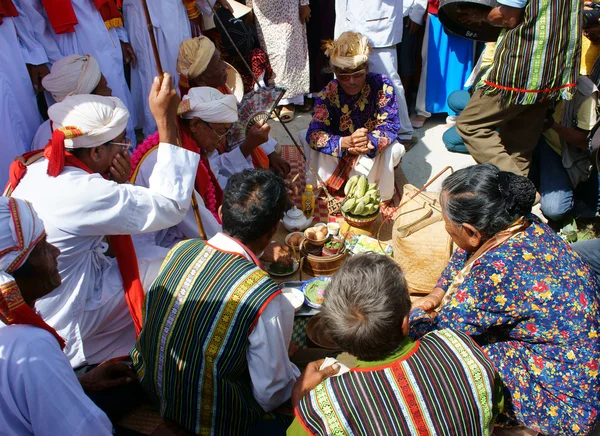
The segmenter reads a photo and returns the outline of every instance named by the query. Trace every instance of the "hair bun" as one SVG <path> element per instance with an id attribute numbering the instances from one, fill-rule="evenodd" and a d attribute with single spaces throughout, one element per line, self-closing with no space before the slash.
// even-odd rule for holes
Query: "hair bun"
<path id="1" fill-rule="evenodd" d="M 506 203 L 506 208 L 509 213 L 523 216 L 530 213 L 535 201 L 536 193 L 536 189 L 532 181 L 526 177 L 509 172 L 501 171 L 497 174 L 500 192 L 504 198 Z"/>

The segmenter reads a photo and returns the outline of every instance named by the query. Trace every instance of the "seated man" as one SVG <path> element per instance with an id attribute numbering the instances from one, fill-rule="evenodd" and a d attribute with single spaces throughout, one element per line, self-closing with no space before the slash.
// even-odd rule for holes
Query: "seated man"
<path id="1" fill-rule="evenodd" d="M 177 63 L 177 70 L 180 75 L 180 90 L 182 95 L 186 95 L 190 88 L 205 86 L 216 88 L 224 94 L 233 94 L 227 83 L 228 71 L 227 65 L 222 59 L 219 51 L 211 40 L 202 36 L 185 40 L 180 45 Z M 256 168 L 271 168 L 280 175 L 285 177 L 290 171 L 290 165 L 274 150 L 277 143 L 271 136 L 259 148 L 254 148 L 249 159 L 249 163 Z M 232 174 L 245 169 L 236 162 L 224 161 L 221 166 Z M 237 146 L 236 144 L 227 144 L 219 149 L 220 154 Z M 211 164 L 218 159 L 227 159 L 217 153 L 211 160 Z"/>
<path id="2" fill-rule="evenodd" d="M 368 64 L 371 48 L 366 37 L 358 33 L 345 32 L 335 41 L 329 41 L 324 44 L 325 54 L 329 57 L 331 66 L 337 78 L 330 82 L 315 100 L 313 118 L 305 135 L 301 131 L 301 138 L 310 163 L 332 192 L 340 190 L 349 177 L 356 174 L 368 176 L 369 183 L 378 183 L 383 202 L 391 199 L 394 194 L 394 171 L 405 151 L 404 146 L 396 140 L 400 126 L 395 93 L 392 82 L 385 76 L 368 72 Z M 307 183 L 316 185 L 316 179 L 312 172 L 307 171 Z"/>
<path id="3" fill-rule="evenodd" d="M 548 218 L 560 222 L 568 215 L 580 217 L 595 217 L 599 209 L 600 196 L 598 171 L 592 163 L 588 149 L 588 135 L 596 123 L 597 118 L 598 88 L 587 76 L 579 76 L 577 83 L 577 92 L 572 100 L 562 100 L 556 104 L 553 115 L 547 117 L 542 135 L 535 150 L 532 177 L 539 175 L 538 188 L 541 198 L 540 203 L 543 214 Z"/>
<path id="4" fill-rule="evenodd" d="M 174 421 L 195 434 L 245 435 L 268 412 L 273 411 L 290 398 L 292 388 L 300 371 L 289 361 L 288 352 L 295 311 L 276 285 L 261 268 L 258 256 L 270 242 L 278 227 L 287 203 L 287 194 L 283 180 L 271 172 L 263 170 L 246 170 L 231 177 L 224 193 L 222 212 L 223 231 L 206 242 L 197 239 L 181 242 L 170 252 L 146 297 L 144 325 L 131 355 L 142 386 L 159 409 L 163 418 Z"/>
<path id="5" fill-rule="evenodd" d="M 87 94 L 91 94 L 103 96 L 112 96 L 112 90 L 107 85 L 107 81 L 101 72 L 97 60 L 89 55 L 70 55 L 58 60 L 53 64 L 49 74 L 42 79 L 42 84 L 45 90 L 51 93 L 56 102 L 61 102 L 67 97 L 72 95 Z M 33 140 L 31 150 L 37 150 L 45 148 L 52 136 L 51 120 L 46 120 L 39 128 Z"/>
<path id="6" fill-rule="evenodd" d="M 22 200 L 0 197 L 0 381 L 0 433 L 8 435 L 37 435 L 89 435 L 100 436 L 113 434 L 112 425 L 105 413 L 96 406 L 83 390 L 91 392 L 135 381 L 135 375 L 124 362 L 106 362 L 77 379 L 67 359 L 61 350 L 66 342 L 32 309 L 35 301 L 57 288 L 62 283 L 57 267 L 58 249 L 48 243 L 43 224 L 29 203 Z"/>
<path id="7" fill-rule="evenodd" d="M 307 374 L 317 365 L 309 365 L 294 389 L 294 403 L 299 402 L 295 410 L 296 419 L 288 430 L 288 436 L 311 435 L 413 435 L 420 434 L 457 435 L 490 435 L 495 416 L 502 408 L 502 385 L 491 363 L 477 345 L 465 334 L 450 330 L 432 332 L 414 343 L 409 337 L 409 313 L 411 305 L 404 276 L 398 265 L 390 257 L 374 254 L 355 255 L 344 263 L 327 289 L 321 315 L 332 340 L 343 350 L 359 358 L 355 367 L 347 373 L 319 382 L 323 377 L 319 374 Z M 308 382 L 316 375 L 316 383 Z"/>
<path id="8" fill-rule="evenodd" d="M 143 300 L 143 286 L 147 288 L 157 274 L 161 261 L 138 260 L 129 234 L 155 231 L 180 223 L 188 209 L 193 188 L 193 180 L 199 159 L 197 154 L 176 146 L 176 111 L 179 99 L 170 82 L 170 76 L 166 75 L 162 84 L 156 79 L 149 102 L 158 124 L 161 142 L 149 189 L 127 184 L 130 172 L 125 127 L 130 114 L 118 98 L 87 95 L 71 96 L 49 108 L 49 115 L 54 129 L 52 144 L 43 151 L 34 152 L 13 163 L 7 194 L 30 201 L 45 223 L 49 242 L 60 249 L 59 264 L 62 285 L 36 303 L 36 308 L 47 322 L 68 342 L 65 351 L 74 368 L 98 363 L 109 358 L 128 354 L 135 341 L 136 328 L 141 328 L 141 304 Z M 117 259 L 108 256 L 106 237 Z M 115 181 L 105 179 L 110 175 Z"/>
<path id="9" fill-rule="evenodd" d="M 195 193 L 198 204 L 198 213 L 191 207 L 183 221 L 175 226 L 153 234 L 137 235 L 134 239 L 137 247 L 143 240 L 148 243 L 170 248 L 176 243 L 184 239 L 201 237 L 195 215 L 199 213 L 205 233 L 210 239 L 221 230 L 220 220 L 217 214 L 222 202 L 223 192 L 230 175 L 230 168 L 237 167 L 239 172 L 246 168 L 251 168 L 251 162 L 246 161 L 254 148 L 267 141 L 270 128 L 267 124 L 261 125 L 256 124 L 249 129 L 244 143 L 239 147 L 219 156 L 218 147 L 225 142 L 226 133 L 238 118 L 236 98 L 232 95 L 224 95 L 214 88 L 208 87 L 198 87 L 190 90 L 183 98 L 178 111 L 180 116 L 179 129 L 182 146 L 201 155 L 201 160 L 198 166 L 195 181 Z M 132 182 L 141 186 L 149 186 L 150 178 L 157 161 L 157 147 L 159 140 L 158 134 L 153 134 L 140 144 L 132 155 L 133 171 Z"/>

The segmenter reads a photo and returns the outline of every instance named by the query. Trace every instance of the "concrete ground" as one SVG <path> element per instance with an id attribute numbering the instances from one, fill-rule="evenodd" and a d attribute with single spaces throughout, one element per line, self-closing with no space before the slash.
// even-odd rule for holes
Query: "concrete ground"
<path id="1" fill-rule="evenodd" d="M 403 158 L 401 167 L 397 176 L 397 182 L 403 175 L 408 182 L 418 187 L 422 186 L 446 166 L 451 166 L 455 171 L 475 163 L 470 155 L 450 152 L 446 149 L 442 141 L 442 135 L 448 127 L 445 114 L 434 116 L 427 121 L 422 128 L 415 130 L 413 134 L 418 138 L 418 142 L 409 150 Z M 296 135 L 301 131 L 308 128 L 311 117 L 310 113 L 297 112 L 294 120 L 286 124 L 292 134 Z M 271 135 L 281 144 L 293 144 L 279 121 L 269 121 L 271 128 Z M 440 191 L 443 176 L 428 188 L 429 191 Z"/>

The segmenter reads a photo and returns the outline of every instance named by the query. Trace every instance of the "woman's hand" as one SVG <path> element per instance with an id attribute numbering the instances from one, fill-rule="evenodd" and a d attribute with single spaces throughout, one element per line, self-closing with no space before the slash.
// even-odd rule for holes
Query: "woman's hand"
<path id="1" fill-rule="evenodd" d="M 325 359 L 322 359 L 318 361 L 309 363 L 303 372 L 297 380 L 293 388 L 291 397 L 292 407 L 296 408 L 303 397 L 323 381 L 328 378 L 337 374 L 341 367 L 336 363 L 321 370 L 319 370 Z"/>
<path id="2" fill-rule="evenodd" d="M 439 307 L 445 294 L 443 290 L 439 288 L 435 288 L 429 295 L 418 300 L 413 303 L 411 309 L 420 308 L 426 312 L 430 312 L 434 310 Z"/>

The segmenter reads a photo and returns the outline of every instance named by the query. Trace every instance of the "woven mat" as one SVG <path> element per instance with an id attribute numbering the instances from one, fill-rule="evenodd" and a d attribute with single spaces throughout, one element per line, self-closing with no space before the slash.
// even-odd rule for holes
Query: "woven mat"
<path id="1" fill-rule="evenodd" d="M 301 209 L 301 197 L 305 187 L 305 163 L 299 152 L 294 145 L 281 145 L 281 157 L 290 164 L 291 170 L 286 179 L 287 181 L 291 182 L 298 173 L 299 175 L 296 180 L 290 187 L 297 187 L 298 195 L 293 197 L 291 199 L 297 208 Z M 329 222 L 329 216 L 326 199 L 321 198 L 315 198 L 315 219 L 313 223 L 321 222 L 325 223 Z"/>

